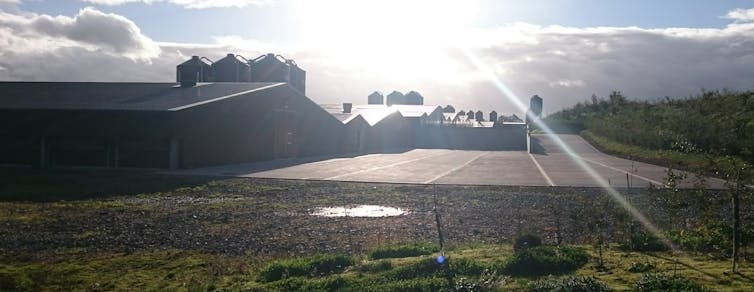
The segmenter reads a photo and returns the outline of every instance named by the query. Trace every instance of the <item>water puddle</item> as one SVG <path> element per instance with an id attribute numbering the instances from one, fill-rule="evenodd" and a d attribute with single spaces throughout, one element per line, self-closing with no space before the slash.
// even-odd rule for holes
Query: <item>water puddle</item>
<path id="1" fill-rule="evenodd" d="M 315 216 L 330 217 L 387 217 L 403 215 L 409 212 L 406 211 L 399 208 L 390 207 L 375 205 L 354 205 L 356 206 L 340 207 L 326 207 L 316 208 L 311 214 Z"/>

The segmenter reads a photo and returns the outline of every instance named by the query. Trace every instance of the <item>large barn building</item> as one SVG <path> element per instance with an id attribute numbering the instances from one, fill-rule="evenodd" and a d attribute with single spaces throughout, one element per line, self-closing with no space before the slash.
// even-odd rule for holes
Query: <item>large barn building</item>
<path id="1" fill-rule="evenodd" d="M 299 92 L 285 83 L 200 83 L 192 87 L 183 87 L 170 83 L 83 83 L 39 82 L 0 82 L 0 137 L 0 162 L 35 165 L 41 167 L 61 165 L 121 167 L 184 168 L 227 163 L 337 153 L 341 123 Z"/>
<path id="2" fill-rule="evenodd" d="M 366 105 L 345 104 L 332 107 L 321 107 L 305 96 L 305 73 L 295 62 L 271 53 L 249 60 L 231 53 L 216 62 L 196 56 L 176 67 L 176 83 L 8 82 L 0 82 L 0 164 L 30 165 L 41 168 L 61 166 L 123 167 L 171 169 L 345 153 L 385 152 L 399 149 L 422 148 L 483 149 L 494 150 L 526 150 L 526 125 L 522 123 L 506 124 L 473 120 L 473 111 L 463 119 L 443 112 L 441 106 L 425 105 L 425 98 L 414 90 L 405 95 L 395 90 L 385 98 L 379 91 L 371 94 Z"/>

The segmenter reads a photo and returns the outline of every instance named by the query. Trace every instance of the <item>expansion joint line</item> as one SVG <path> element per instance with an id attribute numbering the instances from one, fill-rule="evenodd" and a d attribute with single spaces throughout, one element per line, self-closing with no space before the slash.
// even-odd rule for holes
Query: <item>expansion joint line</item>
<path id="1" fill-rule="evenodd" d="M 529 156 L 537 168 L 548 184 L 550 186 L 556 186 L 549 176 L 541 166 L 535 158 L 530 152 L 529 154 Z"/>

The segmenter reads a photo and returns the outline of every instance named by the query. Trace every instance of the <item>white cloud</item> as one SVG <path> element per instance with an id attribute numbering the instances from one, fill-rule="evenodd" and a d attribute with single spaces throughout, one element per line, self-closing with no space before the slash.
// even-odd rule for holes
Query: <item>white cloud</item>
<path id="1" fill-rule="evenodd" d="M 155 42 L 140 33 L 138 26 L 124 17 L 87 8 L 72 17 L 29 14 L 0 13 L 0 71 L 1 80 L 97 81 L 128 81 L 173 82 L 175 66 L 193 54 L 216 60 L 231 52 L 251 58 L 270 51 L 293 59 L 307 71 L 307 94 L 319 103 L 364 102 L 371 91 L 417 90 L 425 96 L 428 103 L 452 104 L 457 108 L 522 114 L 466 58 L 459 49 L 451 47 L 399 49 L 395 52 L 376 52 L 372 50 L 351 50 L 339 51 L 326 48 L 291 44 L 287 46 L 234 36 L 216 36 L 211 43 L 201 44 Z M 636 27 L 604 27 L 582 28 L 515 23 L 492 29 L 469 31 L 459 43 L 464 44 L 526 104 L 531 95 L 538 94 L 544 98 L 546 113 L 589 99 L 593 92 L 602 97 L 617 89 L 630 97 L 648 99 L 666 96 L 683 97 L 699 93 L 701 89 L 724 89 L 741 90 L 754 89 L 750 78 L 754 75 L 754 23 L 737 22 L 722 28 L 684 28 L 644 29 Z M 391 53 L 401 53 L 398 59 Z"/>
<path id="2" fill-rule="evenodd" d="M 0 11 L 4 11 L 10 13 L 19 13 L 18 4 L 20 4 L 20 0 L 0 0 Z"/>
<path id="3" fill-rule="evenodd" d="M 741 22 L 745 22 L 754 21 L 754 8 L 750 8 L 752 9 L 736 9 L 728 12 L 724 18 L 730 19 Z"/>
<path id="4" fill-rule="evenodd" d="M 168 2 L 173 4 L 182 6 L 186 8 L 193 9 L 218 8 L 223 7 L 236 7 L 240 8 L 253 5 L 257 6 L 269 4 L 272 0 L 85 0 L 83 1 L 99 5 L 110 5 L 108 6 L 120 5 L 130 3 L 140 3 L 151 4 L 157 2 Z"/>
<path id="5" fill-rule="evenodd" d="M 4 51 L 27 52 L 52 51 L 65 47 L 77 47 L 102 53 L 147 61 L 159 55 L 160 49 L 158 45 L 141 33 L 137 25 L 130 20 L 117 14 L 105 13 L 90 7 L 82 9 L 74 17 L 31 14 L 20 15 L 0 12 L 0 42 L 6 44 Z"/>

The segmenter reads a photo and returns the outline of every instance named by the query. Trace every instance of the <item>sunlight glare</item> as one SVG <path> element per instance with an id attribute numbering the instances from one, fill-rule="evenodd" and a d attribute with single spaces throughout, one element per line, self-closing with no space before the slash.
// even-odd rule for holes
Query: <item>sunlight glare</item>
<path id="1" fill-rule="evenodd" d="M 574 151 L 551 129 L 540 119 L 532 119 L 537 126 L 548 135 L 552 135 L 553 140 L 558 147 L 565 153 L 602 188 L 607 192 L 611 199 L 617 203 L 623 208 L 636 220 L 641 224 L 653 235 L 660 239 L 668 246 L 675 250 L 675 245 L 645 216 L 625 199 L 626 198 L 610 185 L 608 181 L 587 164 L 581 156 Z M 504 83 L 499 79 L 493 71 L 468 48 L 461 48 L 464 54 L 473 65 L 499 90 L 502 95 L 515 105 L 520 110 L 528 113 L 528 106 Z"/>
<path id="2" fill-rule="evenodd" d="M 394 0 L 372 1 L 325 0 L 321 1 L 302 1 L 297 4 L 300 32 L 307 47 L 317 48 L 328 54 L 336 54 L 339 61 L 345 66 L 354 66 L 399 81 L 411 81 L 424 78 L 448 82 L 456 80 L 461 60 L 455 60 L 449 56 L 458 44 L 465 29 L 471 25 L 476 12 L 476 1 L 445 0 L 433 1 L 426 0 L 404 1 Z"/>

